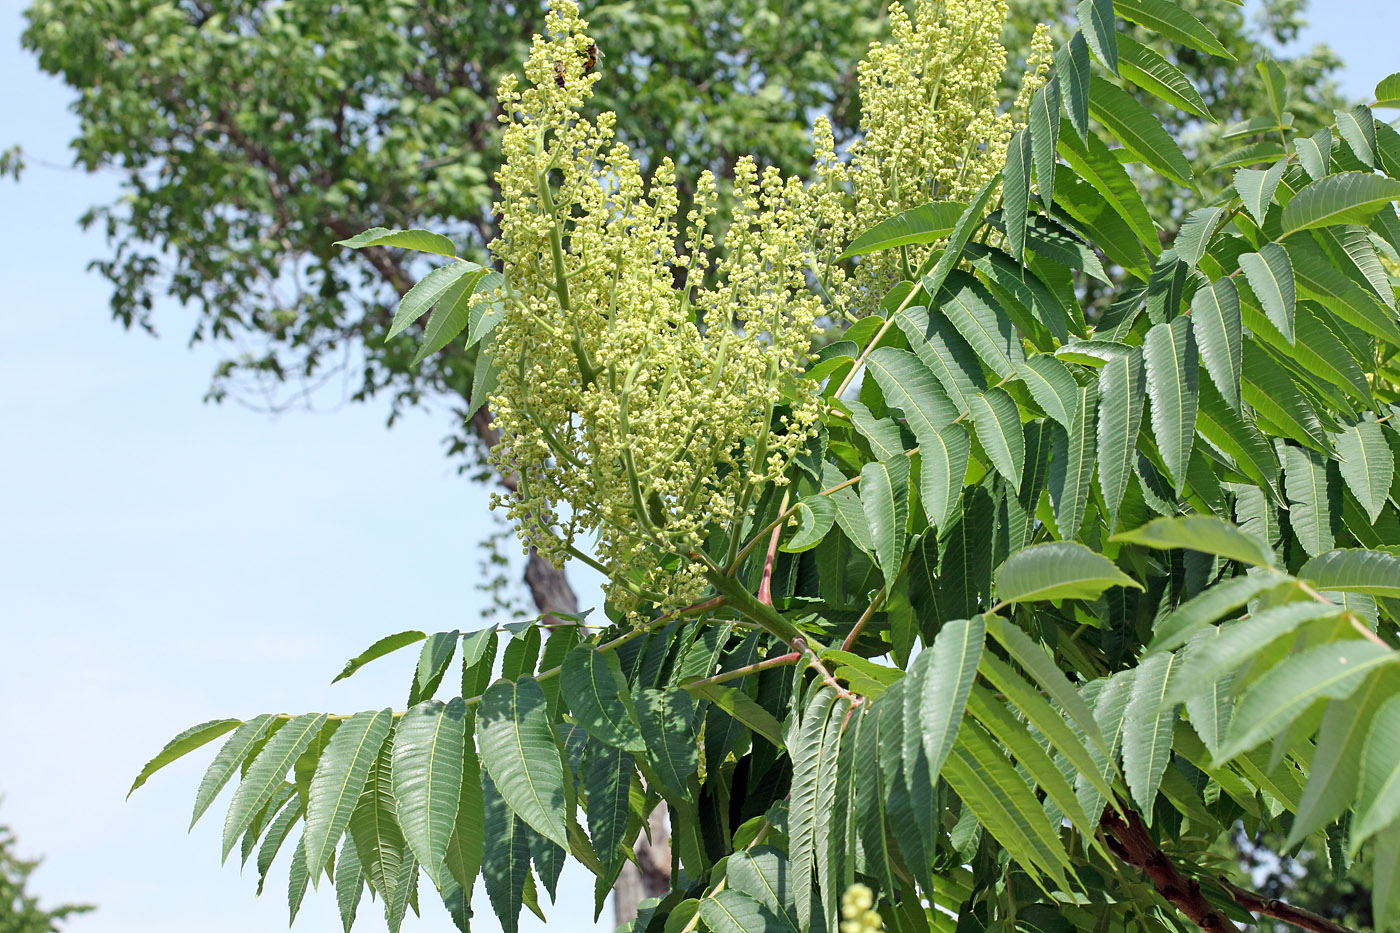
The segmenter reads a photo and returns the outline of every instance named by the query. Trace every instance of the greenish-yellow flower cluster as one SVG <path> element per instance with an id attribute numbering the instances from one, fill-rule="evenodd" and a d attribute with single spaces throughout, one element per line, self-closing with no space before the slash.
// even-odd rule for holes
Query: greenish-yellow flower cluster
<path id="1" fill-rule="evenodd" d="M 1007 52 L 999 40 L 1008 16 L 1007 0 L 916 0 L 912 18 L 900 1 L 890 6 L 891 42 L 874 43 L 858 71 L 863 109 L 861 138 L 851 147 L 851 165 L 826 166 L 819 147 L 817 174 L 824 188 L 849 184 L 855 203 L 844 222 L 828 217 L 833 239 L 865 230 L 899 212 L 935 200 L 966 201 L 1003 167 L 1010 138 L 1023 124 L 1028 102 L 1045 82 L 1054 44 L 1046 27 L 1037 28 L 1016 105 L 1009 111 L 999 111 L 999 86 L 1007 64 Z M 850 283 L 837 271 L 822 269 L 823 283 L 861 313 L 870 313 L 891 286 L 904 277 L 904 256 L 895 250 L 862 259 Z M 909 266 L 916 269 L 929 248 L 909 251 Z"/>
<path id="2" fill-rule="evenodd" d="M 614 137 L 611 113 L 587 121 L 580 113 L 597 76 L 588 69 L 594 50 L 573 0 L 552 0 L 545 36 L 536 36 L 522 85 L 508 77 L 501 87 L 505 161 L 499 175 L 501 235 L 491 246 L 503 266 L 505 313 L 489 352 L 501 372 L 491 403 L 501 440 L 492 452 L 498 466 L 520 479 L 507 504 L 524 540 L 560 563 L 580 537 L 597 534 L 596 553 L 610 576 L 613 603 L 632 608 L 642 597 L 671 608 L 694 600 L 704 585 L 689 557 L 716 530 L 738 531 L 762 485 L 779 483 L 817 418 L 812 386 L 802 379 L 819 304 L 804 280 L 815 224 L 803 183 L 741 159 L 735 170 L 735 205 L 723 235 L 723 258 L 716 259 L 717 183 L 708 173 L 696 180 L 694 204 L 682 226 L 673 166 L 662 161 L 648 182 L 638 161 Z"/>
<path id="3" fill-rule="evenodd" d="M 840 933 L 880 933 L 884 930 L 882 918 L 878 912 L 874 910 L 874 897 L 870 887 L 857 883 L 848 887 L 842 896 L 841 905 L 841 921 L 839 927 Z"/>

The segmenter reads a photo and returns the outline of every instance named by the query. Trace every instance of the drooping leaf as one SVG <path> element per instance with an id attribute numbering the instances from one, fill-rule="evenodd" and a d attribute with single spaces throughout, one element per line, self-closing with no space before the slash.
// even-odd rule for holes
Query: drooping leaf
<path id="1" fill-rule="evenodd" d="M 931 271 L 921 278 L 921 284 L 929 296 L 937 296 L 959 261 L 963 250 L 975 230 L 984 220 L 986 209 L 1001 181 L 1001 175 L 998 171 L 992 178 L 988 179 L 959 217 L 949 237 L 947 245 Z"/>
<path id="2" fill-rule="evenodd" d="M 1018 373 L 1038 405 L 1044 410 L 1048 416 L 1067 430 L 1072 430 L 1079 400 L 1080 388 L 1065 365 L 1051 354 L 1036 354 L 1029 357 L 1018 369 Z"/>
<path id="3" fill-rule="evenodd" d="M 399 304 L 386 338 L 391 339 L 413 324 L 420 317 L 449 295 L 460 279 L 480 271 L 481 267 L 472 262 L 458 261 L 434 268 L 405 293 Z"/>
<path id="4" fill-rule="evenodd" d="M 446 703 L 427 700 L 409 709 L 401 719 L 395 734 L 392 763 L 392 777 L 400 827 L 409 848 L 434 881 L 441 887 L 440 874 L 455 825 L 462 781 L 463 747 L 466 740 L 467 709 L 461 697 Z"/>
<path id="5" fill-rule="evenodd" d="M 1259 253 L 1248 253 L 1241 256 L 1239 262 L 1248 280 L 1251 289 L 1259 300 L 1267 316 L 1289 343 L 1293 343 L 1296 306 L 1296 293 L 1292 265 L 1287 252 L 1276 243 L 1264 244 Z"/>
<path id="6" fill-rule="evenodd" d="M 1049 81 L 1036 92 L 1032 99 L 1029 116 L 1029 123 L 1039 196 L 1046 209 L 1050 208 L 1053 196 L 1057 146 L 1060 130 L 1061 94 L 1058 76 L 1052 76 Z"/>
<path id="7" fill-rule="evenodd" d="M 1294 269 L 1296 286 L 1301 297 L 1316 301 L 1345 322 L 1389 343 L 1400 345 L 1400 327 L 1396 326 L 1395 314 L 1369 291 L 1337 269 L 1319 246 L 1308 237 L 1291 237 L 1286 247 Z"/>
<path id="8" fill-rule="evenodd" d="M 231 802 L 224 826 L 222 853 L 225 858 L 258 811 L 264 806 L 282 783 L 295 761 L 319 732 L 326 721 L 325 714 L 307 713 L 293 719 L 273 735 L 249 767 Z"/>
<path id="9" fill-rule="evenodd" d="M 997 310 L 990 294 L 974 277 L 961 272 L 955 272 L 946 277 L 946 291 L 939 293 L 940 308 L 986 366 L 1002 378 L 1014 377 L 1016 367 L 1026 359 L 1020 338 L 1008 318 Z"/>
<path id="10" fill-rule="evenodd" d="M 1120 68 L 1123 76 L 1141 88 L 1180 110 L 1213 123 L 1215 119 L 1200 94 L 1182 71 L 1155 51 L 1138 43 L 1127 35 L 1118 37 Z"/>
<path id="11" fill-rule="evenodd" d="M 1020 263 L 1024 257 L 1032 165 L 1031 135 L 1027 128 L 1016 131 L 1008 144 L 1003 179 L 1003 212 L 1009 252 Z"/>
<path id="12" fill-rule="evenodd" d="M 817 812 L 817 802 L 819 777 L 829 756 L 834 759 L 836 750 L 826 746 L 827 724 L 839 697 L 834 690 L 824 687 L 815 692 L 807 704 L 788 744 L 791 750 L 793 772 L 792 787 L 789 799 L 789 829 L 794 891 L 811 891 L 816 881 L 818 851 L 816 845 L 817 822 L 828 815 Z M 796 897 L 796 910 L 800 929 L 806 929 L 812 922 L 811 897 Z"/>
<path id="13" fill-rule="evenodd" d="M 1380 425 L 1373 422 L 1361 422 L 1349 427 L 1335 439 L 1338 454 L 1343 458 L 1340 467 L 1341 475 L 1366 512 L 1372 524 L 1376 522 L 1386 502 L 1394 477 L 1394 457 Z"/>
<path id="14" fill-rule="evenodd" d="M 434 633 L 427 638 L 421 651 L 409 700 L 409 706 L 416 706 L 421 700 L 431 699 L 442 680 L 454 654 L 460 634 L 456 629 L 448 632 Z"/>
<path id="15" fill-rule="evenodd" d="M 1148 653 L 1173 650 L 1184 644 L 1200 630 L 1248 604 L 1250 600 L 1281 584 L 1280 579 L 1273 574 L 1250 574 L 1231 578 L 1206 589 L 1155 624 L 1153 639 L 1148 647 Z"/>
<path id="16" fill-rule="evenodd" d="M 1333 496 L 1329 481 L 1327 462 L 1320 453 L 1289 444 L 1285 452 L 1285 489 L 1290 505 L 1290 524 L 1299 541 L 1310 557 L 1317 557 L 1335 546 Z"/>
<path id="17" fill-rule="evenodd" d="M 1008 604 L 1067 599 L 1094 599 L 1114 586 L 1129 586 L 1142 589 L 1141 585 L 1121 571 L 1108 559 L 1075 542 L 1062 541 L 1048 543 L 1022 549 L 1011 556 L 1003 566 L 997 578 L 996 596 L 1000 602 Z"/>
<path id="18" fill-rule="evenodd" d="M 1015 491 L 1019 493 L 1025 462 L 1025 446 L 1019 408 L 1006 389 L 992 388 L 970 400 L 973 424 L 979 441 L 994 465 Z"/>
<path id="19" fill-rule="evenodd" d="M 827 497 L 817 495 L 801 500 L 794 506 L 798 527 L 791 537 L 781 544 L 779 549 L 786 553 L 801 553 L 816 547 L 825 537 L 835 522 L 836 505 Z"/>
<path id="20" fill-rule="evenodd" d="M 1094 712 L 1070 683 L 1065 674 L 1048 654 L 1020 628 L 995 615 L 986 615 L 984 619 L 988 632 L 1064 712 L 1068 715 L 1093 745 L 1106 753 L 1107 747 L 1100 732 Z"/>
<path id="21" fill-rule="evenodd" d="M 1179 259 L 1186 263 L 1188 267 L 1194 269 L 1205 255 L 1215 234 L 1227 220 L 1229 216 L 1229 210 L 1223 206 L 1209 206 L 1192 211 L 1183 223 L 1173 245 Z"/>
<path id="22" fill-rule="evenodd" d="M 900 571 L 903 562 L 909 497 L 909 460 L 901 453 L 886 461 L 866 463 L 861 470 L 860 499 L 873 540 L 878 565 L 883 573 L 887 586 L 892 586 Z"/>
<path id="23" fill-rule="evenodd" d="M 1230 279 L 1222 278 L 1197 291 L 1191 302 L 1193 330 L 1205 367 L 1223 398 L 1238 412 L 1240 406 L 1241 390 L 1240 386 L 1243 369 L 1243 344 L 1242 321 L 1238 291 Z"/>
<path id="24" fill-rule="evenodd" d="M 1364 841 L 1400 818 L 1400 696 L 1392 696 L 1377 709 L 1371 721 L 1361 758 L 1360 782 L 1355 815 L 1350 841 L 1350 851 L 1354 855 Z"/>
<path id="25" fill-rule="evenodd" d="M 931 431 L 936 431 L 955 421 L 960 412 L 929 368 L 911 352 L 890 347 L 880 347 L 871 353 L 867 360 L 867 368 L 879 384 L 889 406 L 902 409 L 916 438 L 921 440 Z"/>
<path id="26" fill-rule="evenodd" d="M 425 327 L 423 340 L 410 365 L 416 366 L 429 356 L 441 350 L 454 340 L 469 326 L 473 312 L 473 297 L 479 286 L 485 283 L 486 277 L 492 270 L 479 268 L 456 280 L 436 303 Z"/>
<path id="27" fill-rule="evenodd" d="M 1082 0 L 1077 4 L 1076 11 L 1079 27 L 1094 54 L 1104 66 L 1116 74 L 1118 73 L 1118 55 L 1117 36 L 1114 19 L 1114 8 L 1112 0 Z"/>
<path id="28" fill-rule="evenodd" d="M 930 648 L 919 654 L 909 669 L 906 696 L 912 699 L 918 712 L 917 722 L 905 722 L 905 733 L 920 736 L 929 781 L 935 781 L 953 745 L 983 650 L 986 628 L 982 616 L 946 623 Z"/>
<path id="29" fill-rule="evenodd" d="M 629 807 L 630 793 L 635 768 L 633 756 L 626 751 L 594 742 L 585 756 L 583 784 L 587 797 L 586 813 L 590 838 L 601 863 L 607 868 L 609 875 L 625 856 L 621 847 L 626 843 L 630 812 Z"/>
<path id="30" fill-rule="evenodd" d="M 1123 723 L 1122 748 L 1125 776 L 1134 800 L 1150 825 L 1157 791 L 1170 758 L 1176 713 L 1175 706 L 1165 703 L 1169 681 L 1177 662 L 1176 654 L 1160 653 L 1145 658 L 1138 666 Z"/>
<path id="31" fill-rule="evenodd" d="M 1098 390 L 1094 384 L 1078 388 L 1076 406 L 1069 429 L 1056 431 L 1052 438 L 1052 453 L 1048 488 L 1053 506 L 1056 526 L 1060 537 L 1065 540 L 1077 540 L 1082 525 L 1096 463 Z"/>
<path id="32" fill-rule="evenodd" d="M 1082 141 L 1089 137 L 1089 103 L 1091 80 L 1091 63 L 1088 45 L 1082 31 L 1076 30 L 1071 36 L 1068 42 L 1062 45 L 1056 54 L 1056 74 L 1063 82 L 1066 110 L 1072 124 Z"/>
<path id="33" fill-rule="evenodd" d="M 1137 188 L 1119 161 L 1097 135 L 1090 135 L 1084 140 L 1071 136 L 1060 137 L 1058 149 L 1059 153 L 1076 173 L 1091 185 L 1132 229 L 1141 242 L 1152 245 L 1157 239 L 1156 228 Z"/>
<path id="34" fill-rule="evenodd" d="M 485 838 L 485 853 L 482 865 L 485 887 L 495 914 L 505 933 L 518 933 L 520 912 L 523 904 L 525 889 L 530 880 L 530 853 L 527 828 L 508 805 L 491 778 L 482 774 Z"/>
<path id="35" fill-rule="evenodd" d="M 1379 82 L 1375 90 L 1375 96 L 1376 100 L 1373 106 L 1380 107 L 1400 107 L 1400 72 L 1390 75 Z"/>
<path id="36" fill-rule="evenodd" d="M 371 766 L 366 786 L 351 817 L 350 831 L 368 883 L 388 903 L 400 876 L 404 859 L 409 858 L 397 819 L 397 805 L 393 796 L 391 770 L 391 746 L 386 742 Z"/>
<path id="37" fill-rule="evenodd" d="M 1144 368 L 1141 350 L 1136 348 L 1105 364 L 1099 378 L 1098 465 L 1100 488 L 1108 507 L 1110 528 L 1117 526 L 1118 513 L 1136 457 L 1137 438 L 1140 429 L 1145 387 Z"/>
<path id="38" fill-rule="evenodd" d="M 495 786 L 512 811 L 531 828 L 562 847 L 568 848 L 566 817 L 569 802 L 564 767 L 554 732 L 547 715 L 545 697 L 538 683 L 531 677 L 522 677 L 516 681 L 499 680 L 488 688 L 480 705 L 478 734 L 481 759 Z"/>
<path id="39" fill-rule="evenodd" d="M 1372 170 L 1377 167 L 1375 120 L 1369 107 L 1357 105 L 1348 110 L 1334 109 L 1335 122 L 1338 132 L 1359 161 Z"/>
<path id="40" fill-rule="evenodd" d="M 766 933 L 784 929 L 784 924 L 757 900 L 736 890 L 723 890 L 700 901 L 698 908 L 700 917 L 707 928 L 715 933 Z"/>
<path id="41" fill-rule="evenodd" d="M 689 783 L 698 768 L 698 751 L 694 728 L 693 702 L 688 693 L 682 689 L 671 688 L 663 690 L 646 689 L 637 696 L 637 708 L 648 753 L 648 759 L 661 782 L 661 789 L 678 799 L 690 800 L 692 796 Z"/>
<path id="42" fill-rule="evenodd" d="M 1143 351 L 1146 368 L 1148 397 L 1150 401 L 1153 432 L 1178 494 L 1184 487 L 1195 435 L 1198 404 L 1198 353 L 1189 320 L 1183 316 L 1171 322 L 1156 325 L 1148 332 Z"/>
<path id="43" fill-rule="evenodd" d="M 367 782 L 370 769 L 393 726 L 392 711 L 386 708 L 377 712 L 370 711 L 354 714 L 332 735 L 311 782 L 307 804 L 305 844 L 308 864 L 315 866 L 323 865 L 346 829 Z M 320 880 L 318 871 L 311 879 L 314 886 Z"/>
<path id="44" fill-rule="evenodd" d="M 364 887 L 365 874 L 352 836 L 346 835 L 336 865 L 334 881 L 338 908 L 344 933 L 349 933 L 354 923 Z"/>

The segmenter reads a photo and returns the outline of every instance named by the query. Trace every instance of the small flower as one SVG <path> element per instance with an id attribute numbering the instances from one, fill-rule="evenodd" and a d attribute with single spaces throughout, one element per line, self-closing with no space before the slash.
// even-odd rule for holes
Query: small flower
<path id="1" fill-rule="evenodd" d="M 848 887 L 842 896 L 841 911 L 840 933 L 883 933 L 883 922 L 879 913 L 874 910 L 874 895 L 870 888 L 862 884 L 857 883 Z"/>

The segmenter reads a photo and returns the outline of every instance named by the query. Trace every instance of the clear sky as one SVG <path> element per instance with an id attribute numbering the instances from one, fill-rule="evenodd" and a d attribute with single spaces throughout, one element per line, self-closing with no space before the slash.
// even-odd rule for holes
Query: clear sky
<path id="1" fill-rule="evenodd" d="M 165 770 L 125 804 L 121 798 L 139 767 L 177 731 L 207 719 L 266 711 L 351 710 L 403 703 L 413 653 L 379 661 L 348 681 L 329 686 L 344 660 L 392 630 L 479 628 L 477 542 L 488 527 L 484 491 L 459 478 L 438 444 L 448 427 L 446 410 L 414 413 L 389 432 L 379 404 L 269 418 L 239 408 L 200 403 L 216 356 L 206 348 L 186 349 L 186 314 L 176 307 L 158 309 L 164 340 L 124 333 L 109 320 L 105 283 L 84 267 L 106 249 L 100 235 L 80 232 L 75 219 L 91 204 L 112 199 L 116 179 L 62 169 L 74 124 L 63 86 L 38 74 L 31 57 L 18 51 L 21 2 L 0 0 L 0 148 L 20 141 L 32 163 L 20 186 L 0 181 L 0 278 L 0 666 L 0 822 L 14 827 L 23 853 L 47 856 L 33 883 L 48 901 L 92 901 L 100 911 L 71 921 L 72 933 L 273 933 L 286 928 L 284 864 L 261 899 L 251 896 L 255 878 L 218 866 L 218 806 L 189 838 L 184 833 L 194 789 L 213 747 Z M 1400 65 L 1400 5 L 1393 0 L 1314 0 L 1308 40 L 1331 43 L 1347 64 L 1344 89 L 1358 100 Z M 590 878 L 574 865 L 565 873 L 554 929 L 592 930 Z M 315 933 L 339 932 L 333 897 L 310 894 L 295 929 Z M 425 920 L 405 923 L 409 931 L 451 929 L 436 899 L 424 890 Z M 476 930 L 498 929 L 479 890 Z M 382 929 L 377 906 L 365 902 L 359 929 Z"/>

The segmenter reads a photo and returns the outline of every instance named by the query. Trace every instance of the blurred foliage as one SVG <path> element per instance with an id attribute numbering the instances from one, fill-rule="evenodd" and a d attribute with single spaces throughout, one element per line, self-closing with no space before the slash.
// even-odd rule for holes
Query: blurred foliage
<path id="1" fill-rule="evenodd" d="M 71 915 L 91 911 L 93 907 L 85 905 L 65 905 L 50 909 L 40 907 L 38 897 L 26 891 L 29 877 L 40 864 L 39 860 L 23 860 L 14 852 L 15 837 L 8 827 L 0 825 L 0 933 L 55 933 L 60 929 L 59 924 Z"/>

